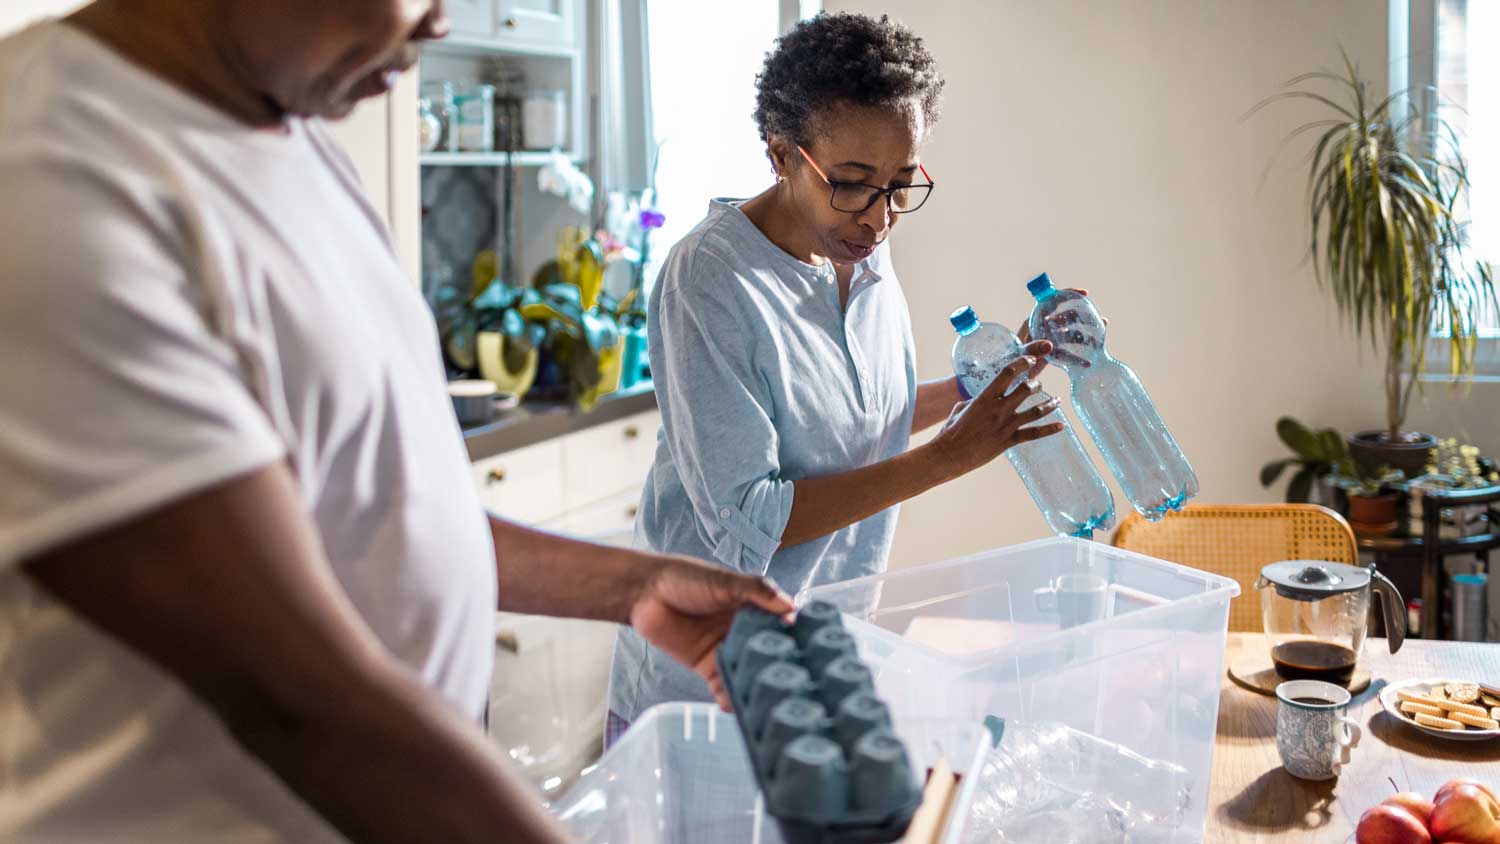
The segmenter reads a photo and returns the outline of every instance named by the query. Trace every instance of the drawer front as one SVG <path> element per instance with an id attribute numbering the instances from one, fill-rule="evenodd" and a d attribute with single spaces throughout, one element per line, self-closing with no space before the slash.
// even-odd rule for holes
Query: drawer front
<path id="1" fill-rule="evenodd" d="M 650 411 L 573 434 L 563 439 L 564 507 L 569 510 L 597 502 L 642 485 L 654 457 L 660 418 L 659 412 Z"/>
<path id="2" fill-rule="evenodd" d="M 519 522 L 533 524 L 553 519 L 563 512 L 562 445 L 555 441 L 534 445 L 475 462 L 472 467 L 476 484 L 484 505 L 498 515 Z"/>
<path id="3" fill-rule="evenodd" d="M 586 506 L 569 510 L 560 517 L 548 523 L 547 528 L 576 537 L 609 544 L 628 546 L 631 542 L 634 525 L 639 505 L 640 487 L 638 486 Z"/>

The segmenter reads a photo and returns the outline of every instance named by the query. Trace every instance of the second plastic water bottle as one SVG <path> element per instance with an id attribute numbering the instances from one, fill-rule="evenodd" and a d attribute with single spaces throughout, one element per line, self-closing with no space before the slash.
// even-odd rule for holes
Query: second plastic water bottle
<path id="1" fill-rule="evenodd" d="M 1108 488 L 1059 408 L 1035 424 L 1062 421 L 1065 430 L 1055 435 L 1018 445 L 1005 452 L 1052 529 L 1061 534 L 1090 538 L 1096 529 L 1107 529 L 1114 524 L 1114 505 Z M 978 396 L 1007 365 L 1024 353 L 1024 348 L 1015 334 L 997 323 L 980 323 L 971 307 L 960 308 L 949 317 L 959 336 L 953 348 L 953 366 L 969 396 Z M 1040 391 L 1020 405 L 1026 410 L 1052 398 Z"/>
<path id="2" fill-rule="evenodd" d="M 1032 338 L 1053 342 L 1054 350 L 1049 359 L 1064 368 L 1070 377 L 1074 407 L 1133 506 L 1149 520 L 1159 520 L 1168 512 L 1177 510 L 1200 490 L 1196 475 L 1167 428 L 1133 370 L 1104 351 L 1104 323 L 1088 298 L 1069 290 L 1058 290 L 1045 272 L 1027 284 L 1037 302 L 1028 321 Z"/>

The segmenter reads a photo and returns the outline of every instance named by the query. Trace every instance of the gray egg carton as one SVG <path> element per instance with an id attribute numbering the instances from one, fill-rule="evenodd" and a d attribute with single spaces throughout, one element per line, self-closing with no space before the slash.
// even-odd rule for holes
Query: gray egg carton
<path id="1" fill-rule="evenodd" d="M 862 660 L 834 605 L 816 600 L 801 609 L 793 626 L 775 616 L 752 607 L 739 611 L 716 655 L 720 676 L 731 699 L 768 812 L 778 821 L 787 844 L 881 844 L 901 838 L 922 798 L 905 745 L 894 735 L 888 707 L 875 695 L 870 668 Z"/>

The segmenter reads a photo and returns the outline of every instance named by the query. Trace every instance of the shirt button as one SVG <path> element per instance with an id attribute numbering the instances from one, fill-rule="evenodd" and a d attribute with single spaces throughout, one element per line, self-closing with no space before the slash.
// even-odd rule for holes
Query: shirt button
<path id="1" fill-rule="evenodd" d="M 731 516 L 731 512 L 728 508 L 724 508 L 719 511 L 719 517 L 723 519 L 727 519 Z"/>

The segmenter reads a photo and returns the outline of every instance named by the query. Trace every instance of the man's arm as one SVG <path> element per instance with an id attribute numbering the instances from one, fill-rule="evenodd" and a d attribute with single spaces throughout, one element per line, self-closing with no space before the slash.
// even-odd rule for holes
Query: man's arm
<path id="1" fill-rule="evenodd" d="M 279 463 L 182 499 L 124 525 L 111 528 L 27 562 L 25 571 L 72 609 L 182 681 L 220 717 L 237 740 L 348 838 L 358 842 L 492 842 L 496 840 L 555 843 L 566 839 L 475 727 L 435 696 L 384 651 L 333 578 L 314 528 L 300 506 L 289 469 Z"/>
<path id="2" fill-rule="evenodd" d="M 496 550 L 500 608 L 504 611 L 605 620 L 629 625 L 656 646 L 703 677 L 722 706 L 729 707 L 717 674 L 713 654 L 739 608 L 750 604 L 781 615 L 793 611 L 791 601 L 767 578 L 747 575 L 688 558 L 647 553 L 573 539 L 522 526 L 491 515 L 490 524 Z"/>

